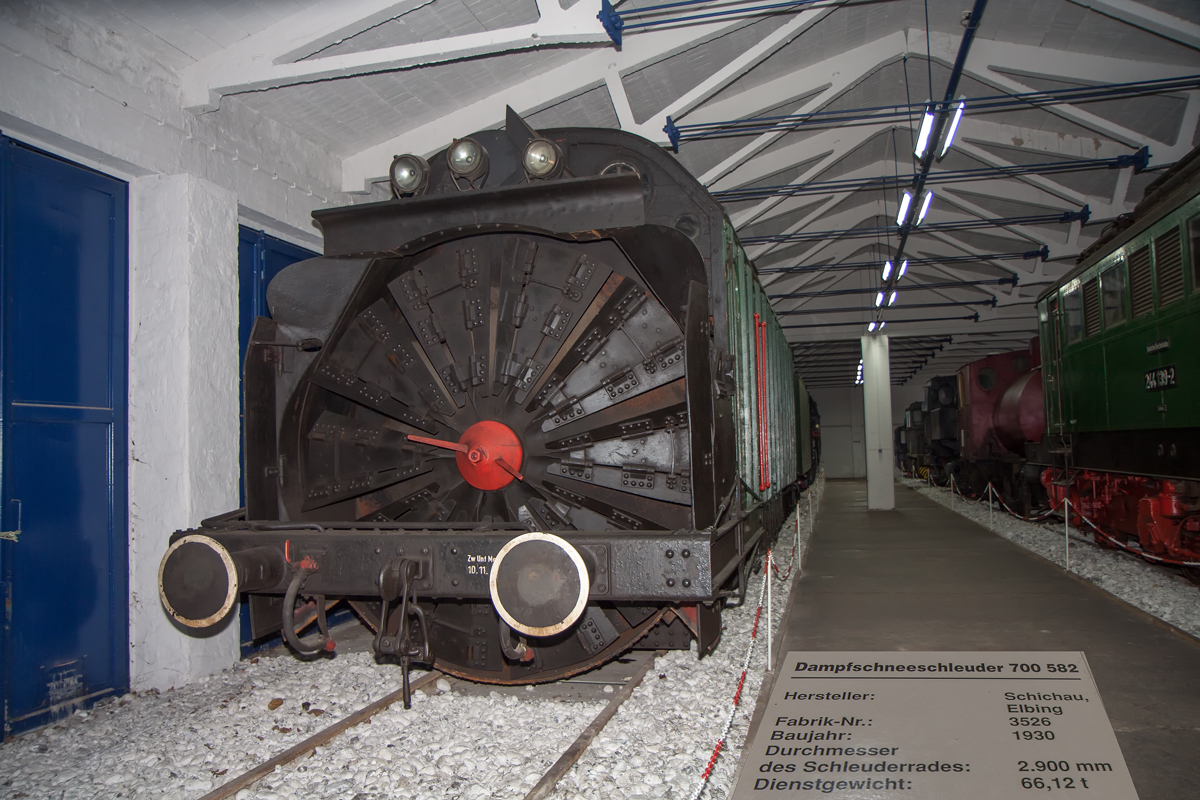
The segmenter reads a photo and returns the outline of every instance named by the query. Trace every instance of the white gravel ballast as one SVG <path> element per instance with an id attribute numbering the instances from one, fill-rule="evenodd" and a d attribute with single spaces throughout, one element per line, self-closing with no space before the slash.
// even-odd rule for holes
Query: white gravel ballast
<path id="1" fill-rule="evenodd" d="M 0 799 L 90 800 L 94 798 L 174 798 L 193 800 L 399 688 L 399 667 L 376 664 L 371 653 L 347 653 L 306 662 L 288 655 L 243 662 L 194 684 L 168 691 L 126 695 L 0 746 Z M 279 768 L 236 796 L 240 800 L 384 800 L 475 800 L 523 797 L 604 707 L 604 702 L 567 702 L 538 694 L 457 692 L 453 682 L 439 680 L 435 694 L 414 693 L 411 711 L 396 703 L 317 748 L 312 755 Z M 750 640 L 763 578 L 761 571 L 749 582 L 746 603 L 723 612 L 724 633 L 715 654 L 698 660 L 694 652 L 674 651 L 658 659 L 632 696 L 558 785 L 551 797 L 626 800 L 693 796 L 728 716 Z M 731 731 L 702 797 L 720 800 L 727 794 L 766 665 L 766 610 Z M 796 523 L 794 513 L 782 527 L 780 569 L 786 574 Z M 774 625 L 785 609 L 794 571 L 788 581 L 774 579 Z M 804 498 L 800 507 L 804 541 L 812 530 Z M 824 483 L 813 486 L 814 510 Z"/>
<path id="2" fill-rule="evenodd" d="M 652 798 L 692 798 L 729 715 L 754 625 L 763 578 L 761 572 L 749 582 L 745 605 L 724 611 L 722 640 L 715 653 L 699 661 L 693 652 L 673 651 L 658 659 L 655 668 L 563 780 L 552 797 L 561 800 L 640 800 Z M 768 617 L 764 606 L 756 644 L 733 724 L 701 798 L 723 800 L 729 793 L 767 665 L 765 636 Z M 800 567 L 789 572 L 791 543 L 795 536 L 796 516 L 794 512 L 783 525 L 777 541 L 779 569 L 789 580 L 776 576 L 772 589 L 774 613 L 770 623 L 776 632 Z M 796 558 L 801 558 L 812 529 L 807 513 L 807 500 L 802 496 L 799 511 L 801 515 L 801 546 Z M 823 475 L 810 489 L 816 513 L 824 487 Z"/>
<path id="3" fill-rule="evenodd" d="M 1195 637 L 1200 638 L 1200 590 L 1180 576 L 1126 553 L 1096 545 L 1086 529 L 1071 527 L 1069 539 L 1070 571 L 1130 604 Z M 901 483 L 1029 551 L 1065 568 L 1067 558 L 1067 537 L 1061 519 L 1038 523 L 1026 522 L 1011 516 L 996 502 L 990 514 L 987 501 L 966 500 L 943 488 L 930 486 L 921 480 L 904 478 Z"/>

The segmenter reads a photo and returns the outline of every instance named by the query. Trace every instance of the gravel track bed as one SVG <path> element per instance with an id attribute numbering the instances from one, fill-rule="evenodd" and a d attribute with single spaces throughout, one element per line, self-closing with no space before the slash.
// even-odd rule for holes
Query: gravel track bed
<path id="1" fill-rule="evenodd" d="M 90 800 L 94 798 L 197 798 L 399 687 L 399 667 L 375 662 L 372 653 L 350 653 L 308 662 L 289 656 L 248 660 L 182 688 L 125 695 L 0 746 L 0 799 Z M 486 696 L 458 694 L 450 681 L 439 680 L 436 694 L 415 693 L 410 712 L 397 703 L 318 748 L 311 757 L 285 766 L 235 796 L 239 800 L 299 800 L 306 797 L 345 800 L 470 800 L 522 798 L 603 707 L 602 703 L 520 698 L 495 691 Z M 724 634 L 716 653 L 699 661 L 692 652 L 674 651 L 657 660 L 645 680 L 557 788 L 552 798 L 634 800 L 691 796 L 725 722 L 749 642 L 762 579 L 761 571 L 751 579 L 745 605 L 724 611 Z M 703 797 L 719 800 L 727 795 L 766 665 L 762 627 L 734 725 Z M 780 560 L 785 573 L 796 522 L 794 513 L 783 526 Z M 775 626 L 785 609 L 791 581 L 774 581 Z M 812 488 L 815 511 L 824 485 L 822 478 Z M 801 526 L 805 543 L 812 528 L 806 520 Z M 801 498 L 801 518 L 807 519 L 807 500 Z"/>
<path id="2" fill-rule="evenodd" d="M 184 687 L 163 692 L 150 691 L 101 702 L 88 712 L 80 711 L 63 721 L 0 746 L 0 798 L 48 798 L 52 800 L 81 800 L 85 798 L 192 798 L 201 796 L 231 778 L 268 759 L 397 688 L 398 667 L 376 664 L 370 655 L 360 652 L 306 663 L 291 657 L 248 660 Z"/>
<path id="3" fill-rule="evenodd" d="M 728 716 L 749 642 L 763 579 L 761 571 L 749 582 L 745 605 L 723 611 L 723 637 L 715 653 L 698 661 L 693 651 L 672 651 L 659 659 L 642 684 L 554 790 L 552 800 L 648 800 L 652 798 L 691 798 Z M 766 613 L 764 598 L 763 620 L 732 729 L 702 797 L 706 800 L 724 800 L 728 795 L 767 665 L 765 633 Z M 794 512 L 782 526 L 777 547 L 781 572 L 786 575 L 797 518 Z M 773 629 L 777 631 L 797 570 L 785 582 L 777 576 L 773 588 Z M 802 497 L 798 510 L 801 514 L 801 552 L 813 528 L 807 518 L 807 499 Z M 813 493 L 813 509 L 816 513 L 824 487 L 823 474 L 809 491 Z"/>
<path id="4" fill-rule="evenodd" d="M 1097 545 L 1092 541 L 1089 529 L 1071 526 L 1070 571 L 1134 606 L 1195 637 L 1200 638 L 1200 591 L 1184 578 L 1131 555 Z M 1011 516 L 997 504 L 990 522 L 987 502 L 975 502 L 952 496 L 947 488 L 933 487 L 917 479 L 901 478 L 904 485 L 1022 547 L 1060 566 L 1065 567 L 1064 527 L 1060 518 L 1043 524 L 1026 522 Z"/>

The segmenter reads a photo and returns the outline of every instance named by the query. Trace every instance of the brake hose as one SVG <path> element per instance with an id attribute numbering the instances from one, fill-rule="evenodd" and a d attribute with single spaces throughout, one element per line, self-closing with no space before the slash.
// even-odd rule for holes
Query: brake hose
<path id="1" fill-rule="evenodd" d="M 294 610 L 297 597 L 310 571 L 302 568 L 296 570 L 285 595 L 282 613 L 282 633 L 286 642 L 300 654 L 309 655 L 332 649 L 333 641 L 330 637 L 327 623 L 325 597 L 321 594 L 314 597 L 317 609 L 317 622 L 320 636 L 315 642 L 305 643 L 300 639 L 295 630 Z"/>

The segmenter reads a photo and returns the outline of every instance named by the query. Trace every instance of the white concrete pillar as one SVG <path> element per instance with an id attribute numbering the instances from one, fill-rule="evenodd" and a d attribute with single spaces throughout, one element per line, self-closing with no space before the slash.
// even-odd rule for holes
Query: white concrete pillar
<path id="1" fill-rule="evenodd" d="M 893 471 L 893 444 L 891 418 L 891 393 L 888 337 L 884 335 L 870 335 L 862 337 L 864 417 L 866 441 L 865 445 L 868 489 L 868 509 L 892 510 L 895 506 Z"/>
<path id="2" fill-rule="evenodd" d="M 133 689 L 177 687 L 236 662 L 240 651 L 236 614 L 203 639 L 185 633 L 162 610 L 157 587 L 159 563 L 173 530 L 195 526 L 201 519 L 238 506 L 239 445 L 238 358 L 238 206 L 236 193 L 189 174 L 138 178 L 131 183 L 130 208 L 129 368 L 130 672 Z"/>

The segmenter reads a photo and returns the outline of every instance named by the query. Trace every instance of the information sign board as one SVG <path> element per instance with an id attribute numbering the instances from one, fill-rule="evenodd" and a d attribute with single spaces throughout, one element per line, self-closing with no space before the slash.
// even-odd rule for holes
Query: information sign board
<path id="1" fill-rule="evenodd" d="M 1137 795 L 1083 652 L 790 652 L 784 660 L 765 713 L 752 742 L 745 750 L 734 800 L 825 798 L 956 800 L 1011 800 L 1015 798 L 1070 798 L 1074 800 L 1137 800 Z"/>

